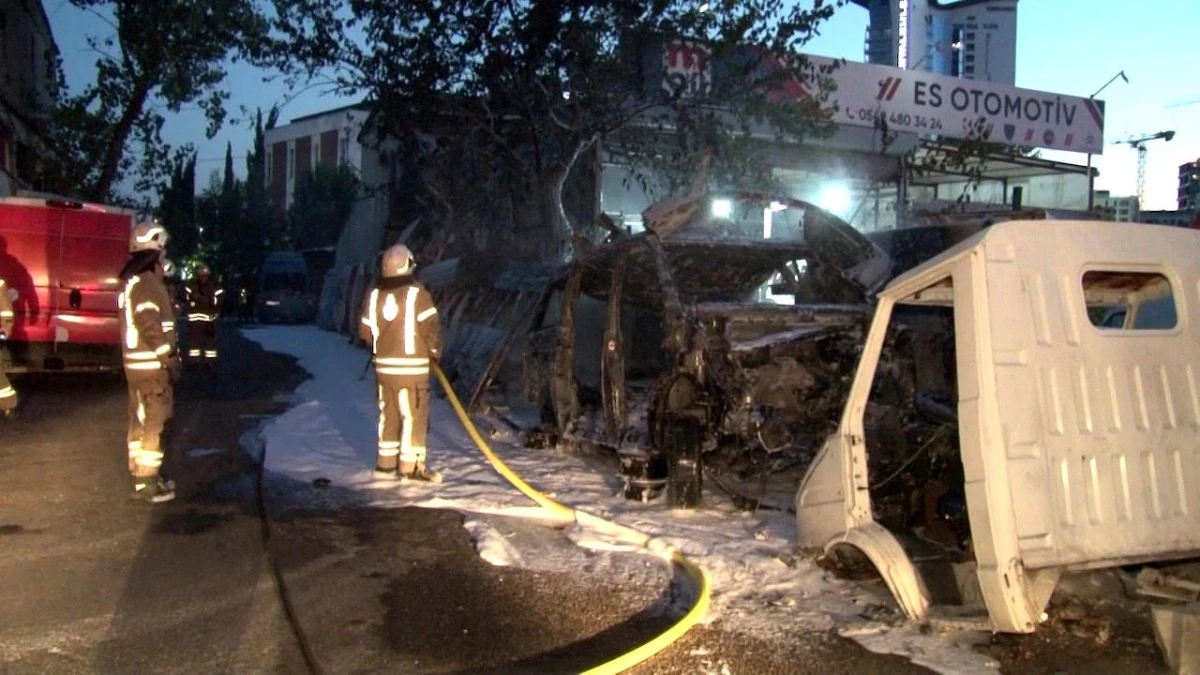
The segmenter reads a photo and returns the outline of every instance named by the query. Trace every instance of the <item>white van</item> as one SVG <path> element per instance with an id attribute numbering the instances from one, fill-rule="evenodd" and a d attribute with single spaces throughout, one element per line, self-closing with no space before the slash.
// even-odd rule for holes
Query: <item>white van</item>
<path id="1" fill-rule="evenodd" d="M 996 224 L 895 280 L 882 292 L 838 431 L 826 441 L 795 496 L 801 547 L 830 551 L 841 546 L 855 547 L 870 559 L 909 618 L 922 619 L 930 612 L 930 593 L 901 538 L 878 523 L 873 507 L 869 455 L 889 448 L 868 446 L 863 425 L 886 336 L 903 305 L 936 306 L 952 313 L 958 444 L 971 543 L 980 590 L 994 631 L 1034 632 L 1062 572 L 1182 558 L 1200 555 L 1200 471 L 1200 231 L 1161 226 L 1083 221 L 1013 221 Z"/>

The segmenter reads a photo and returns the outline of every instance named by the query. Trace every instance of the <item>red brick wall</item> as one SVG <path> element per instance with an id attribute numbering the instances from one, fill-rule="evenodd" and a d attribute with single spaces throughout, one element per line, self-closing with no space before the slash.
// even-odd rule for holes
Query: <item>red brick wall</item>
<path id="1" fill-rule="evenodd" d="M 338 130 L 330 130 L 322 133 L 320 137 L 320 164 L 328 166 L 336 166 L 338 162 Z"/>
<path id="2" fill-rule="evenodd" d="M 312 171 L 312 141 L 311 137 L 302 137 L 295 140 L 295 153 L 296 159 L 295 174 L 295 178 L 297 185 L 303 175 Z"/>

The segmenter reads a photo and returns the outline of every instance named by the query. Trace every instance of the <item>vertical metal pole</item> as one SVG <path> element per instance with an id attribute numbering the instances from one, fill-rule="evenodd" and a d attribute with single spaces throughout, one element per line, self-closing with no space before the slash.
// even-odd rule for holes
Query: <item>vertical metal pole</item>
<path id="1" fill-rule="evenodd" d="M 907 164 L 905 156 L 899 157 L 899 165 L 900 171 L 895 210 L 896 211 L 893 229 L 899 229 L 904 226 L 906 220 L 907 206 L 907 189 L 908 185 Z"/>
<path id="2" fill-rule="evenodd" d="M 1092 211 L 1094 208 L 1094 182 L 1092 166 L 1092 161 L 1093 155 L 1089 152 L 1087 156 L 1087 181 L 1088 185 L 1087 206 L 1087 211 Z"/>

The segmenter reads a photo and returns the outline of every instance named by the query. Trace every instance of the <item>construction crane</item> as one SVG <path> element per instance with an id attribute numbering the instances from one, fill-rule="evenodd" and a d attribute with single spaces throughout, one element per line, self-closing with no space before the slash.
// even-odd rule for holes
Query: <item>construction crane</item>
<path id="1" fill-rule="evenodd" d="M 1140 210 L 1145 199 L 1145 180 L 1147 157 L 1148 151 L 1145 145 L 1150 141 L 1161 139 L 1169 142 L 1175 136 L 1175 131 L 1163 131 L 1151 135 L 1133 136 L 1113 143 L 1127 144 L 1137 150 L 1138 161 L 1137 170 L 1137 192 L 1138 206 Z"/>

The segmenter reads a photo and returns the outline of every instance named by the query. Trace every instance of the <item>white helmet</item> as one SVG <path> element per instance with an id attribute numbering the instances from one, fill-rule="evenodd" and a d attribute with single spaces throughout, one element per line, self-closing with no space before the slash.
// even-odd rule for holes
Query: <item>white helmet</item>
<path id="1" fill-rule="evenodd" d="M 402 244 L 397 244 L 384 251 L 381 272 L 383 277 L 393 277 L 411 274 L 415 267 L 415 262 L 412 254 L 408 247 Z"/>
<path id="2" fill-rule="evenodd" d="M 156 250 L 161 251 L 165 249 L 167 238 L 167 233 L 163 226 L 153 220 L 136 224 L 131 231 L 130 251 L 134 252 L 146 250 Z"/>

